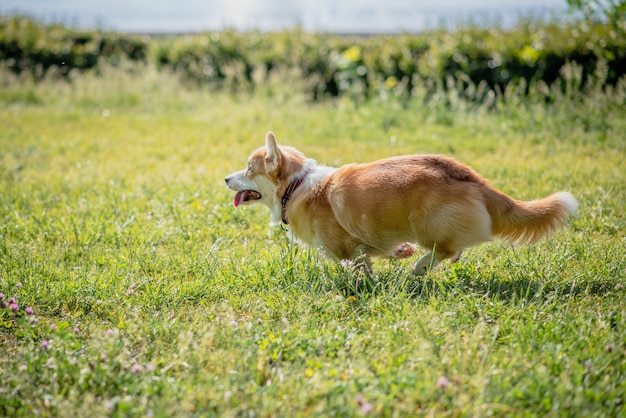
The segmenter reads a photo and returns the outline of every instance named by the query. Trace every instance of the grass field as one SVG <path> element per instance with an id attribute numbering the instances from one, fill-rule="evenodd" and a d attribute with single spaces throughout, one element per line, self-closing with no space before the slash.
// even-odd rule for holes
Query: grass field
<path id="1" fill-rule="evenodd" d="M 7 306 L 0 311 L 0 415 L 19 416 L 544 416 L 616 417 L 626 415 L 626 218 L 626 88 L 552 91 L 553 104 L 545 105 L 545 86 L 533 86 L 527 98 L 512 90 L 488 106 L 462 101 L 453 89 L 426 99 L 419 88 L 411 102 L 379 98 L 357 105 L 347 100 L 310 104 L 278 81 L 256 92 L 225 93 L 181 86 L 174 77 L 146 69 L 133 73 L 110 69 L 100 76 L 76 76 L 71 83 L 48 81 L 37 85 L 2 74 L 0 89 L 0 291 Z M 514 248 L 496 241 L 468 251 L 459 264 L 446 264 L 422 278 L 410 277 L 410 261 L 377 260 L 371 281 L 324 259 L 318 251 L 290 246 L 283 231 L 268 227 L 269 215 L 263 207 L 234 208 L 223 176 L 242 167 L 269 129 L 323 164 L 336 165 L 408 153 L 446 153 L 470 165 L 508 195 L 529 201 L 566 188 L 580 201 L 580 213 L 568 227 L 536 246 Z"/>

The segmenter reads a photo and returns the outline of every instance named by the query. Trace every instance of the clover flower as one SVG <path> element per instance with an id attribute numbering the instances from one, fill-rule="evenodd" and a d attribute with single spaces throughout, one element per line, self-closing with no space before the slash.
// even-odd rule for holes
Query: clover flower
<path id="1" fill-rule="evenodd" d="M 450 382 L 448 378 L 444 376 L 439 377 L 436 382 L 436 387 L 443 390 L 444 389 L 446 389 L 450 384 Z"/>
<path id="2" fill-rule="evenodd" d="M 370 403 L 366 401 L 365 397 L 360 393 L 356 395 L 356 399 L 357 403 L 360 407 L 360 410 L 362 414 L 367 415 L 373 412 L 374 408 L 373 404 Z"/>
<path id="3" fill-rule="evenodd" d="M 132 283 L 129 289 L 126 293 L 126 295 L 133 295 L 135 292 L 135 286 L 136 286 L 133 282 L 133 285 Z"/>

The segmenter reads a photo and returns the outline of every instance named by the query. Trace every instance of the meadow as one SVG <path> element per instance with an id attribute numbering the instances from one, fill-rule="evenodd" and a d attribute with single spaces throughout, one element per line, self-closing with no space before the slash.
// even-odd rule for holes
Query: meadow
<path id="1" fill-rule="evenodd" d="M 279 74 L 253 91 L 221 91 L 181 83 L 178 78 L 148 64 L 127 69 L 118 67 L 37 82 L 5 71 L 0 73 L 0 373 L 0 415 L 11 416 L 469 416 L 552 416 L 617 417 L 626 414 L 626 218 L 626 84 L 605 85 L 601 72 L 581 90 L 580 68 L 570 64 L 562 70 L 563 83 L 512 87 L 485 100 L 469 100 L 477 86 L 414 87 L 411 99 L 384 94 L 359 102 L 346 97 L 310 103 L 287 74 Z M 444 153 L 467 163 L 510 196 L 531 201 L 559 190 L 570 190 L 580 202 L 579 214 L 567 227 L 535 246 L 513 247 L 496 241 L 467 251 L 459 263 L 444 265 L 420 278 L 410 276 L 410 260 L 377 260 L 373 279 L 329 261 L 316 250 L 291 245 L 282 229 L 269 227 L 267 209 L 259 207 L 234 208 L 223 176 L 244 167 L 248 156 L 271 128 L 282 143 L 296 146 L 321 163 L 332 166 L 409 153 Z"/>

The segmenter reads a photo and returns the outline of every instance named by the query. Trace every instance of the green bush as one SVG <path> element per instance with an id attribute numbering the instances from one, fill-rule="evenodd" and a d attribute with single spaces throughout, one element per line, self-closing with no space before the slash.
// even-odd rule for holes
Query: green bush
<path id="1" fill-rule="evenodd" d="M 433 86 L 452 85 L 487 91 L 503 92 L 510 83 L 527 86 L 540 81 L 552 86 L 559 78 L 564 64 L 576 63 L 582 67 L 582 87 L 597 68 L 605 69 L 604 82 L 613 86 L 626 72 L 626 36 L 612 25 L 592 22 L 550 23 L 521 22 L 513 29 L 466 27 L 451 31 L 437 30 L 416 34 L 361 36 L 346 36 L 309 33 L 299 30 L 270 33 L 242 33 L 233 31 L 140 39 L 111 33 L 73 31 L 58 25 L 43 25 L 27 18 L 0 18 L 0 61 L 16 73 L 28 71 L 36 77 L 43 77 L 51 67 L 57 67 L 64 76 L 73 69 L 84 70 L 98 67 L 100 59 L 115 63 L 125 59 L 133 61 L 152 60 L 159 69 L 176 72 L 188 83 L 208 84 L 215 88 L 249 89 L 275 75 L 295 74 L 311 99 L 340 96 L 367 98 L 382 92 L 410 97 L 417 82 L 425 80 Z"/>
<path id="2" fill-rule="evenodd" d="M 97 67 L 100 59 L 104 59 L 114 64 L 123 59 L 128 59 L 138 61 L 145 60 L 147 49 L 146 42 L 138 39 L 116 34 L 106 34 L 94 31 L 90 32 L 70 30 L 61 25 L 44 25 L 31 19 L 23 17 L 14 17 L 4 18 L 0 17 L 0 62 L 4 62 L 7 68 L 18 74 L 28 72 L 38 79 L 44 77 L 50 69 L 56 68 L 61 75 L 66 76 L 74 69 L 83 70 Z"/>
<path id="3" fill-rule="evenodd" d="M 561 69 L 566 63 L 575 62 L 583 67 L 583 85 L 601 61 L 608 68 L 604 80 L 609 84 L 615 84 L 626 70 L 626 39 L 608 26 L 599 24 L 592 26 L 581 22 L 562 25 L 526 22 L 511 30 L 469 27 L 453 31 L 432 31 L 424 34 L 364 37 L 314 34 L 297 31 L 264 34 L 231 32 L 177 37 L 169 42 L 157 41 L 156 60 L 160 67 L 174 69 L 188 81 L 248 85 L 255 82 L 253 74 L 258 71 L 266 75 L 275 72 L 298 71 L 313 99 L 346 94 L 367 97 L 381 90 L 410 95 L 416 79 L 425 79 L 444 84 L 450 79 L 477 86 L 483 83 L 491 90 L 503 91 L 509 83 L 526 84 L 542 81 L 550 85 L 560 78 Z"/>

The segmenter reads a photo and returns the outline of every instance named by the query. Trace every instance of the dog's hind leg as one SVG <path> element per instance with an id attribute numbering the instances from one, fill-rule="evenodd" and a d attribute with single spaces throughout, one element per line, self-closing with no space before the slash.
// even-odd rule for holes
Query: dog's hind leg
<path id="1" fill-rule="evenodd" d="M 416 253 L 416 248 L 413 244 L 406 242 L 399 245 L 399 246 L 395 248 L 391 255 L 391 257 L 395 259 L 404 258 L 408 258 L 412 256 Z"/>
<path id="2" fill-rule="evenodd" d="M 432 250 L 419 259 L 412 271 L 413 275 L 420 276 L 425 275 L 427 271 L 435 267 L 442 261 L 449 258 L 451 262 L 455 262 L 459 260 L 462 254 L 462 250 L 456 251 L 450 251 L 439 247 L 435 245 Z"/>
<path id="3" fill-rule="evenodd" d="M 426 254 L 418 260 L 414 267 L 412 271 L 413 275 L 418 276 L 422 276 L 426 274 L 426 272 L 439 263 L 433 259 L 433 252 L 431 251 Z"/>

